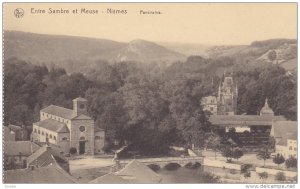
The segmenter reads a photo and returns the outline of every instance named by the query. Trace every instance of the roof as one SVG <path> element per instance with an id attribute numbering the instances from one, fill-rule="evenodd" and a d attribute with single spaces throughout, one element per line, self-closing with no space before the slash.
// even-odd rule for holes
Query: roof
<path id="1" fill-rule="evenodd" d="M 9 128 L 14 131 L 22 130 L 22 127 L 20 126 L 15 125 L 11 124 L 9 124 L 8 127 Z"/>
<path id="2" fill-rule="evenodd" d="M 280 121 L 287 120 L 282 116 L 269 116 L 249 115 L 212 115 L 209 117 L 209 121 L 214 125 L 258 125 L 272 125 L 272 121 Z"/>
<path id="3" fill-rule="evenodd" d="M 159 183 L 161 180 L 161 178 L 153 171 L 148 167 L 142 163 L 137 161 L 138 160 L 134 160 L 129 163 L 121 170 L 116 173 L 116 175 L 121 177 L 131 183 L 149 184 L 154 183 Z"/>
<path id="4" fill-rule="evenodd" d="M 10 156 L 16 156 L 20 155 L 20 151 L 23 156 L 29 156 L 34 152 L 40 148 L 38 145 L 30 141 L 7 141 L 5 142 L 4 143 L 4 154 Z"/>
<path id="5" fill-rule="evenodd" d="M 107 174 L 103 176 L 97 178 L 89 182 L 89 183 L 98 184 L 127 184 L 131 183 L 126 180 L 112 173 L 108 173 L 110 174 Z"/>
<path id="6" fill-rule="evenodd" d="M 86 102 L 87 100 L 81 97 L 79 97 L 75 99 L 72 100 L 75 101 L 82 101 Z"/>
<path id="7" fill-rule="evenodd" d="M 77 181 L 70 175 L 61 168 L 56 164 L 55 164 L 45 167 L 34 168 L 33 171 L 31 168 L 25 169 L 21 169 L 5 171 L 3 176 L 4 178 L 4 183 L 13 183 L 11 184 L 18 183 L 49 183 L 53 184 L 66 183 L 76 183 Z"/>
<path id="8" fill-rule="evenodd" d="M 297 121 L 274 121 L 272 125 L 272 129 L 271 134 L 276 138 L 281 140 L 277 142 L 277 145 L 281 145 L 286 146 L 287 144 L 287 140 L 290 139 L 297 139 Z"/>
<path id="9" fill-rule="evenodd" d="M 37 122 L 33 124 L 43 128 L 53 131 L 57 132 L 58 133 L 68 133 L 69 131 L 69 130 L 65 123 L 60 122 L 53 119 L 47 119 L 39 122 Z"/>
<path id="10" fill-rule="evenodd" d="M 4 141 L 15 141 L 15 132 L 9 129 L 8 127 L 4 126 Z"/>
<path id="11" fill-rule="evenodd" d="M 69 109 L 62 107 L 54 105 L 51 105 L 41 110 L 41 112 L 47 113 L 53 115 L 67 119 L 71 119 L 75 117 L 76 117 L 76 116 L 73 111 L 72 109 Z"/>
<path id="12" fill-rule="evenodd" d="M 28 165 L 32 165 L 40 167 L 47 166 L 56 162 L 55 159 L 55 157 L 58 157 L 63 160 L 67 161 L 64 156 L 60 155 L 60 153 L 59 152 L 55 150 L 51 147 L 47 145 L 45 145 L 42 147 L 30 156 L 27 159 L 27 163 Z"/>

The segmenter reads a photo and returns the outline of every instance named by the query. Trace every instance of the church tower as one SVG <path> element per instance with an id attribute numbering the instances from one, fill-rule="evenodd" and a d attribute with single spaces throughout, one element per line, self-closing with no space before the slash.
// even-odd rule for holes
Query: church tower
<path id="1" fill-rule="evenodd" d="M 82 114 L 87 115 L 87 100 L 81 97 L 79 97 L 73 100 L 73 109 L 74 115 L 76 115 L 77 116 Z"/>
<path id="2" fill-rule="evenodd" d="M 218 91 L 218 115 L 234 115 L 236 114 L 237 104 L 237 99 L 238 91 L 236 82 L 234 82 L 233 77 L 231 72 L 230 74 L 228 73 L 224 72 L 223 79 L 224 80 L 220 83 Z"/>

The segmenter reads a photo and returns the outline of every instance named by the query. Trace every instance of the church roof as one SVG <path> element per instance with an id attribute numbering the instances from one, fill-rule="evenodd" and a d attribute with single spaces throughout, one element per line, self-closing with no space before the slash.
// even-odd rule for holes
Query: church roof
<path id="1" fill-rule="evenodd" d="M 69 109 L 62 107 L 54 105 L 51 105 L 41 110 L 41 112 L 43 112 L 60 117 L 67 119 L 71 119 L 75 117 L 76 115 L 74 113 L 72 109 Z"/>
<path id="2" fill-rule="evenodd" d="M 89 182 L 89 183 L 98 184 L 127 184 L 131 183 L 127 181 L 119 176 L 116 175 L 112 173 L 108 173 L 110 174 L 107 174 L 103 176 L 97 178 Z"/>
<path id="3" fill-rule="evenodd" d="M 287 120 L 282 116 L 269 116 L 249 115 L 212 115 L 209 117 L 209 121 L 214 125 L 272 125 L 272 121 L 276 120 L 280 121 Z"/>
<path id="4" fill-rule="evenodd" d="M 161 180 L 160 176 L 158 175 L 148 167 L 142 163 L 136 160 L 132 160 L 131 162 L 126 165 L 123 169 L 116 173 L 116 175 L 117 175 L 130 182 L 130 183 L 134 183 L 139 184 L 137 183 L 144 184 L 159 183 Z"/>
<path id="5" fill-rule="evenodd" d="M 4 178 L 4 183 L 12 183 L 10 184 L 19 183 L 42 183 L 47 183 L 51 184 L 56 183 L 54 184 L 71 183 L 76 183 L 77 181 L 70 175 L 60 167 L 56 164 L 55 164 L 45 167 L 41 167 L 32 169 L 30 168 L 5 171 L 3 176 Z"/>
<path id="6" fill-rule="evenodd" d="M 65 123 L 60 122 L 53 119 L 47 119 L 39 122 L 33 123 L 38 126 L 49 130 L 54 131 L 58 133 L 68 133 L 69 131 L 69 130 Z"/>

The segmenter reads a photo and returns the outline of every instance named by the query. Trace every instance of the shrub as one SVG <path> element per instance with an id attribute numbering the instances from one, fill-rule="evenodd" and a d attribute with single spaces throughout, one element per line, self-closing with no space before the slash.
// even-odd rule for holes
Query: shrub
<path id="1" fill-rule="evenodd" d="M 77 153 L 77 149 L 75 147 L 71 147 L 69 152 L 70 152 L 71 155 L 73 155 Z"/>
<path id="2" fill-rule="evenodd" d="M 246 178 L 246 179 L 250 177 L 251 177 L 251 172 L 250 171 L 246 171 L 244 174 L 244 178 Z"/>
<path id="3" fill-rule="evenodd" d="M 285 181 L 286 179 L 285 173 L 283 172 L 278 172 L 275 177 L 276 180 L 281 181 Z"/>
<path id="4" fill-rule="evenodd" d="M 290 156 L 285 162 L 286 167 L 288 168 L 292 167 L 297 168 L 297 160 L 294 156 Z"/>
<path id="5" fill-rule="evenodd" d="M 266 172 L 262 172 L 258 174 L 260 178 L 260 179 L 264 180 L 268 178 L 268 173 Z"/>
<path id="6" fill-rule="evenodd" d="M 208 172 L 203 172 L 202 175 L 203 183 L 219 183 L 220 181 L 220 177 Z"/>
<path id="7" fill-rule="evenodd" d="M 273 162 L 278 165 L 279 168 L 279 165 L 285 162 L 285 157 L 284 159 L 283 155 L 278 153 L 279 154 L 275 154 L 277 155 L 273 158 Z"/>

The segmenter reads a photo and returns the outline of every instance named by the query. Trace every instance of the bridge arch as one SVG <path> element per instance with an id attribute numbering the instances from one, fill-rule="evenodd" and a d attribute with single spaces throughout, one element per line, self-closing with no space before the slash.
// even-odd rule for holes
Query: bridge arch
<path id="1" fill-rule="evenodd" d="M 164 167 L 166 170 L 176 170 L 182 166 L 178 163 L 171 162 L 171 163 L 166 164 Z"/>
<path id="2" fill-rule="evenodd" d="M 160 170 L 161 169 L 160 165 L 153 163 L 155 164 L 148 164 L 147 166 L 152 170 L 156 172 Z"/>

